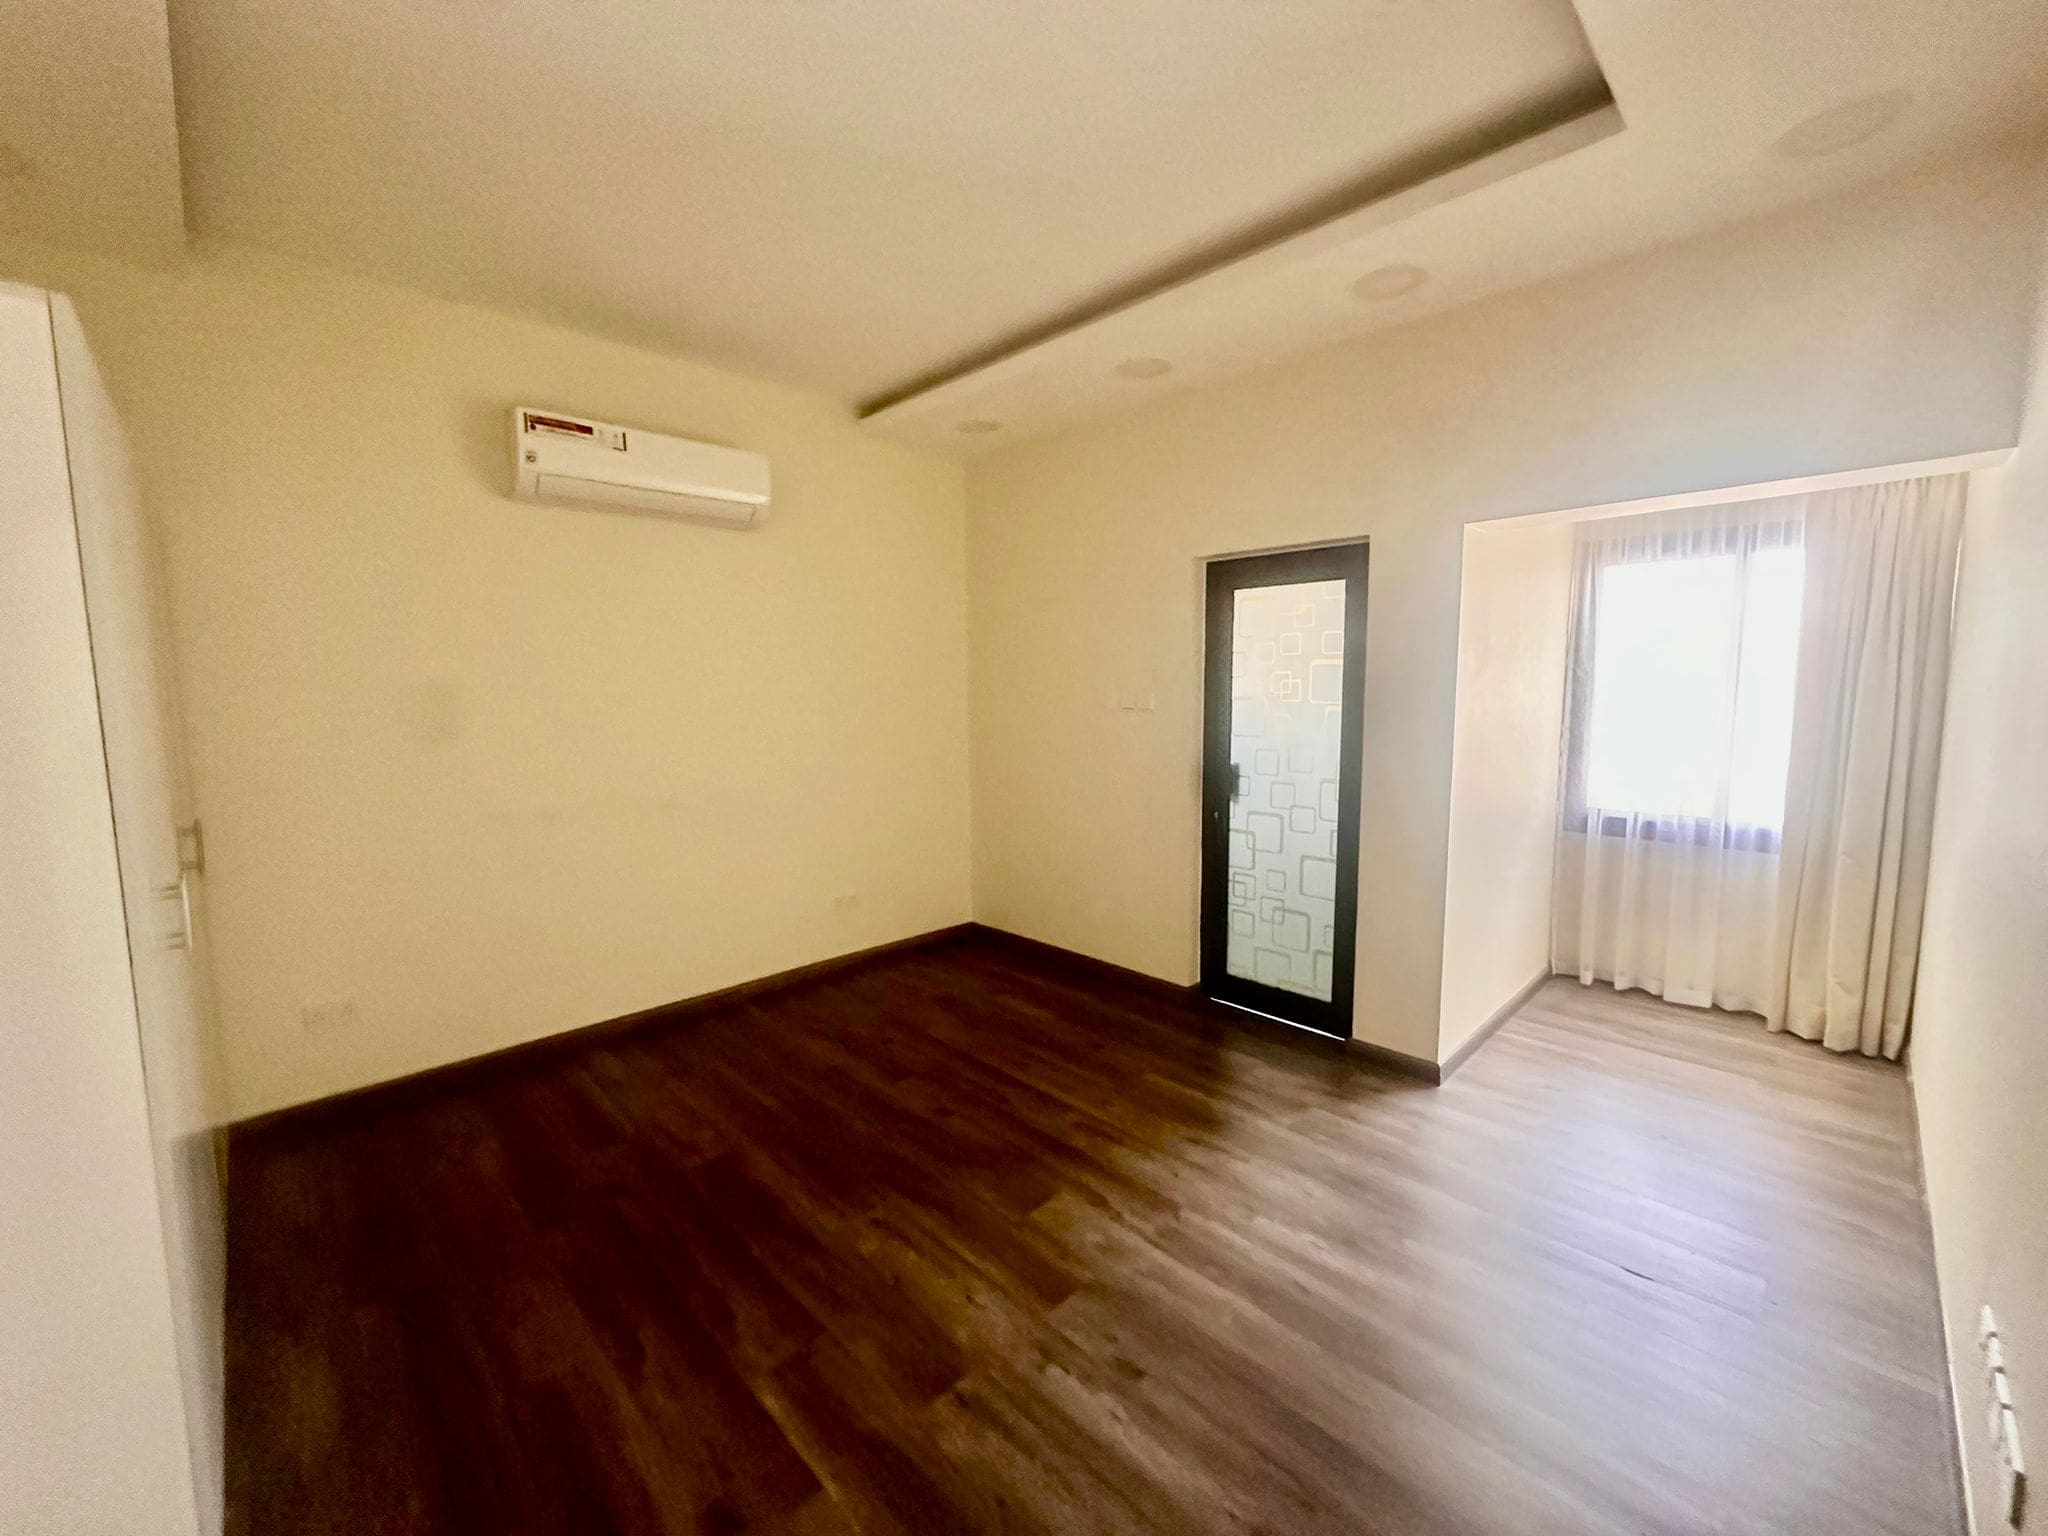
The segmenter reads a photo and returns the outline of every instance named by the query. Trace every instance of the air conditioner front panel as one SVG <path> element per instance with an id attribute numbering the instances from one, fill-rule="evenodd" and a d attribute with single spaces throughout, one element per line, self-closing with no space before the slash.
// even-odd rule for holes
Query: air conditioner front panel
<path id="1" fill-rule="evenodd" d="M 758 454 L 559 413 L 520 407 L 512 411 L 515 496 L 561 503 L 637 510 L 715 522 L 730 527 L 754 527 L 764 520 L 771 498 L 768 459 Z"/>
<path id="2" fill-rule="evenodd" d="M 624 508 L 743 525 L 755 522 L 761 510 L 760 504 L 595 480 L 565 474 L 542 473 L 535 477 L 533 494 L 537 499 L 554 502 Z"/>

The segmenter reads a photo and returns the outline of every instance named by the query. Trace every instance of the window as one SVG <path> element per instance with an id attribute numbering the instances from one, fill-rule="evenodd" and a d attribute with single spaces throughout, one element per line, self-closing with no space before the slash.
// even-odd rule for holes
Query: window
<path id="1" fill-rule="evenodd" d="M 1803 551 L 1795 541 L 1761 545 L 1731 537 L 1717 552 L 1626 558 L 1596 566 L 1578 637 L 1578 674 L 1590 684 L 1590 702 L 1573 726 L 1570 817 L 1583 829 L 1589 812 L 1602 817 L 1602 830 L 1624 831 L 1630 822 L 1657 822 L 1699 836 L 1718 823 L 1769 847 L 1783 820 L 1804 567 Z"/>

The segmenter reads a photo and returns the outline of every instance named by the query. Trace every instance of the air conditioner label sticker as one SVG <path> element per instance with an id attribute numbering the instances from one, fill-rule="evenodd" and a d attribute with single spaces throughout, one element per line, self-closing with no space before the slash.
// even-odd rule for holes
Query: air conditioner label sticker
<path id="1" fill-rule="evenodd" d="M 624 429 L 567 418 L 560 418 L 524 411 L 523 418 L 525 432 L 568 436 L 579 440 L 599 442 L 617 451 L 626 451 L 627 443 Z"/>
<path id="2" fill-rule="evenodd" d="M 595 438 L 598 434 L 594 424 L 562 418 L 551 417 L 529 412 L 525 414 L 525 429 L 530 432 L 546 432 L 588 439 Z"/>

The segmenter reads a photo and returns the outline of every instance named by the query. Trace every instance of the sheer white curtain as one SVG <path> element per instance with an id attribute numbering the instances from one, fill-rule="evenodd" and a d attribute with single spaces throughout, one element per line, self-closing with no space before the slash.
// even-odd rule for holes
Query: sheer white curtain
<path id="1" fill-rule="evenodd" d="M 1965 486 L 1958 475 L 1853 488 L 1811 497 L 1807 535 L 1807 573 L 1774 961 L 1767 1013 L 1771 1028 L 1788 1030 L 1837 1050 L 1897 1058 L 1906 1041 L 1923 917 Z"/>
<path id="2" fill-rule="evenodd" d="M 1772 944 L 1803 573 L 1803 497 L 1588 522 L 1578 532 L 1553 913 L 1553 970 L 1698 1005 L 1763 1012 L 1771 995 Z"/>

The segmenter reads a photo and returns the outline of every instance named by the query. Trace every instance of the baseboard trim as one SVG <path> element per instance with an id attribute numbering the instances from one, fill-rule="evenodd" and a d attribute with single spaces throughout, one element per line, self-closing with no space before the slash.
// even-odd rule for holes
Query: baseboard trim
<path id="1" fill-rule="evenodd" d="M 544 1057 L 586 1049 L 626 1035 L 686 1022 L 729 1006 L 759 998 L 912 951 L 955 941 L 976 930 L 973 923 L 960 923 L 815 961 L 723 988 L 606 1020 L 578 1026 L 474 1056 L 248 1117 L 224 1127 L 230 1146 L 234 1140 L 285 1125 L 296 1125 L 382 1110 L 402 1101 L 444 1092 L 501 1071 L 530 1064 Z"/>
<path id="2" fill-rule="evenodd" d="M 1112 986 L 1246 1028 L 1257 1016 L 1211 1001 L 1197 985 L 1180 984 L 1045 941 L 972 920 L 816 961 L 692 997 L 565 1030 L 470 1057 L 239 1119 L 222 1128 L 222 1168 L 234 1141 L 277 1128 L 377 1112 L 406 1101 L 449 1091 L 496 1073 L 525 1066 L 545 1057 L 589 1048 L 623 1036 L 687 1022 L 719 1010 L 912 951 L 970 938 L 989 942 L 1100 985 Z M 1549 977 L 1546 971 L 1488 1020 L 1447 1064 L 1440 1065 L 1401 1051 L 1356 1039 L 1332 1044 L 1384 1070 L 1437 1085 L 1478 1048 Z"/>
<path id="3" fill-rule="evenodd" d="M 963 925 L 965 934 L 1009 949 L 1091 981 L 1143 992 L 1158 998 L 1183 1005 L 1207 1005 L 1198 986 L 1180 984 L 1042 940 L 978 922 Z"/>
<path id="4" fill-rule="evenodd" d="M 1440 1066 L 1438 1082 L 1446 1080 L 1473 1055 L 1549 981 L 1554 973 L 1547 965 L 1489 1016 Z"/>
<path id="5" fill-rule="evenodd" d="M 1240 1028 L 1261 1028 L 1262 1014 L 1213 1001 L 1203 993 L 1199 984 L 1179 984 L 1044 941 L 980 923 L 967 925 L 975 938 L 988 940 L 1088 980 L 1136 991 Z M 1275 1019 L 1270 1026 L 1289 1040 L 1327 1040 L 1330 1047 L 1358 1057 L 1365 1062 L 1398 1075 L 1433 1084 L 1442 1081 L 1437 1064 L 1397 1050 L 1357 1039 L 1341 1040 L 1298 1029 Z"/>
<path id="6" fill-rule="evenodd" d="M 1442 1080 L 1442 1072 L 1437 1063 L 1393 1048 L 1354 1038 L 1346 1043 L 1349 1051 L 1382 1068 L 1433 1086 L 1439 1085 Z"/>
<path id="7" fill-rule="evenodd" d="M 1912 1068 L 1912 1051 L 1910 1038 L 1905 1049 L 1904 1065 L 1907 1082 L 1907 1107 L 1912 1136 L 1919 1202 L 1929 1235 L 1929 1256 L 1946 1367 L 1951 1472 L 1955 1481 L 1952 1491 L 1956 1504 L 1960 1531 L 1973 1536 L 1980 1530 L 1969 1474 L 1961 1416 L 1961 1382 L 1934 1223 L 1930 1188 L 1927 1178 L 1924 1132 L 1919 1114 L 1917 1085 Z"/>

